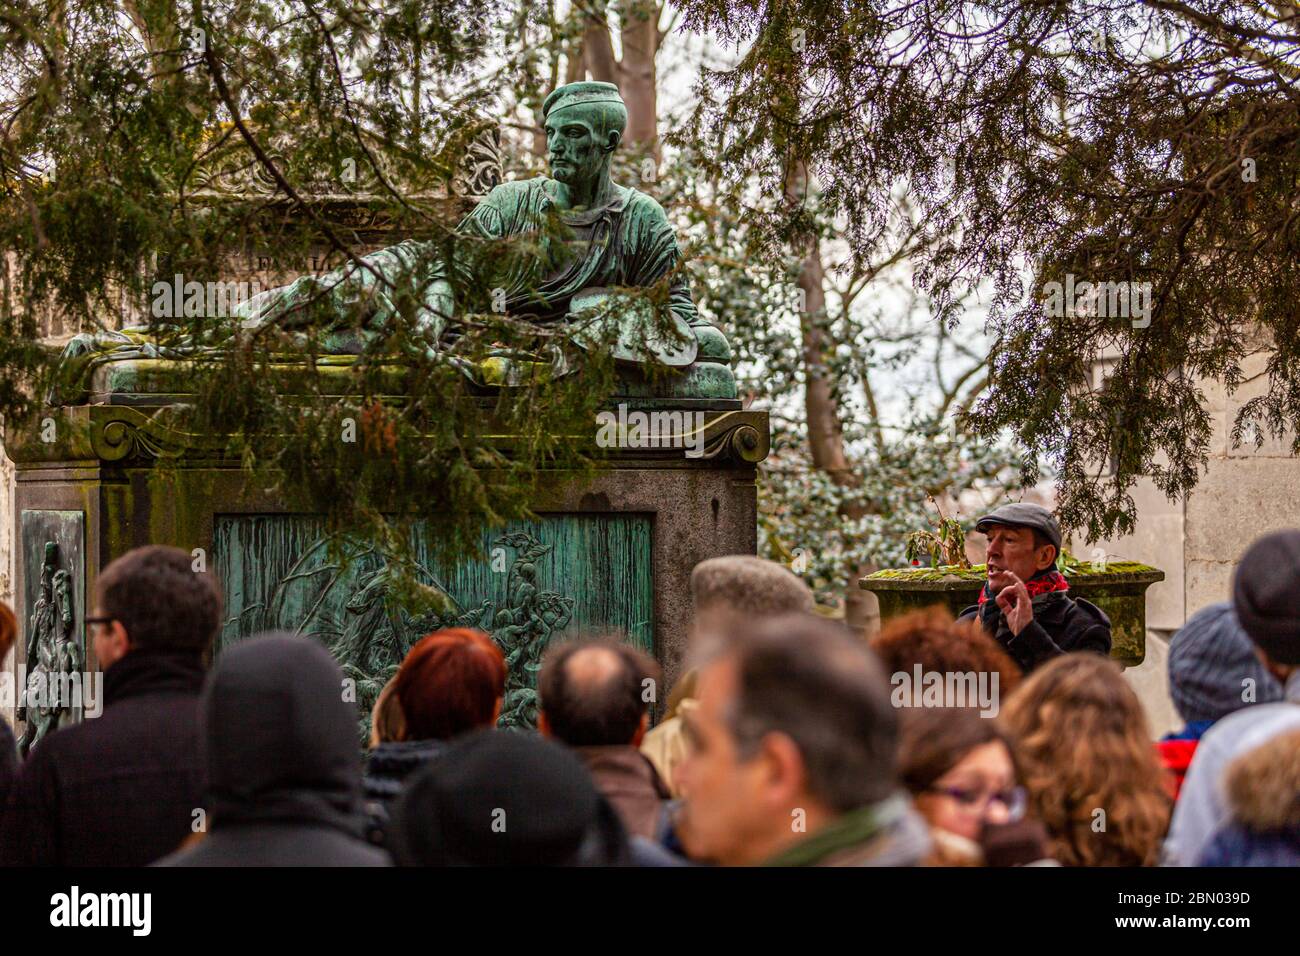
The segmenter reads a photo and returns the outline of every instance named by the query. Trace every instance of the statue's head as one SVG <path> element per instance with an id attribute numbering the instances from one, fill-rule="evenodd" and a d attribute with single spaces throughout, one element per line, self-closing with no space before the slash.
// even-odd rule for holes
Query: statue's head
<path id="1" fill-rule="evenodd" d="M 545 100 L 542 108 L 552 176 L 561 183 L 578 185 L 607 174 L 611 157 L 621 140 L 627 121 L 627 111 L 616 85 L 609 83 L 584 81 L 565 85 L 554 90 Z"/>
<path id="2" fill-rule="evenodd" d="M 44 560 L 41 567 L 40 582 L 40 590 L 47 598 L 50 594 L 51 584 L 51 577 L 56 567 L 57 555 L 57 544 L 53 542 L 46 542 L 44 548 Z"/>

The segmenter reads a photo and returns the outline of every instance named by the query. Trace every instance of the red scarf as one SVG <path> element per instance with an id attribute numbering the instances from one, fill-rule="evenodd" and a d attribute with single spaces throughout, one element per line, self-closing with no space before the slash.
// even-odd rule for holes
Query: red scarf
<path id="1" fill-rule="evenodd" d="M 1042 594 L 1058 591 L 1068 591 L 1069 586 L 1064 576 L 1055 570 L 1051 570 L 1036 575 L 1024 582 L 1028 593 L 1031 599 Z M 991 597 L 988 582 L 980 592 L 978 602 L 980 606 L 984 605 Z"/>

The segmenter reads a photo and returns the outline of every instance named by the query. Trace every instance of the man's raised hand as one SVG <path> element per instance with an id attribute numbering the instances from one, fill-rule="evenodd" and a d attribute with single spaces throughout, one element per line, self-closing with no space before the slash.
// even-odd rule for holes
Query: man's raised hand
<path id="1" fill-rule="evenodd" d="M 998 593 L 996 600 L 1006 619 L 1008 627 L 1013 635 L 1018 635 L 1033 619 L 1032 602 L 1024 583 L 1017 575 L 1008 571 L 1011 582 Z"/>

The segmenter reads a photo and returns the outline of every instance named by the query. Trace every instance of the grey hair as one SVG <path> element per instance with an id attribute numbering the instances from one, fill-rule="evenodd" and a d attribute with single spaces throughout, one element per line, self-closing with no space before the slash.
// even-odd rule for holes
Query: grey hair
<path id="1" fill-rule="evenodd" d="M 729 642 L 724 653 L 737 666 L 737 693 L 727 718 L 741 756 L 753 756 L 766 734 L 781 732 L 795 742 L 805 764 L 808 791 L 837 812 L 846 812 L 881 800 L 897 791 L 897 715 L 890 701 L 889 685 L 875 656 L 861 641 L 855 641 L 841 625 L 809 615 L 791 615 L 773 620 Z"/>
<path id="2" fill-rule="evenodd" d="M 696 565 L 691 574 L 691 592 L 695 610 L 721 605 L 736 612 L 767 616 L 813 611 L 815 604 L 812 592 L 805 582 L 783 565 L 751 555 L 728 555 L 705 560 Z"/>

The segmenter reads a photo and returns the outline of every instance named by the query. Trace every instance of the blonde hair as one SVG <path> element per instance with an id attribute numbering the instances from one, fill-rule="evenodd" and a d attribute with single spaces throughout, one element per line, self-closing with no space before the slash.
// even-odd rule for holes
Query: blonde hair
<path id="1" fill-rule="evenodd" d="M 1087 866 L 1154 866 L 1169 820 L 1171 805 L 1162 770 L 1140 702 L 1114 662 L 1097 654 L 1079 653 L 1059 657 L 1030 675 L 1010 698 L 999 720 L 1012 740 L 1032 810 L 1049 831 L 1053 857 L 1063 864 Z"/>
<path id="2" fill-rule="evenodd" d="M 405 719 L 398 696 L 394 691 L 395 675 L 384 686 L 378 694 L 371 713 L 371 729 L 369 745 L 372 749 L 380 743 L 404 740 L 406 734 Z"/>

